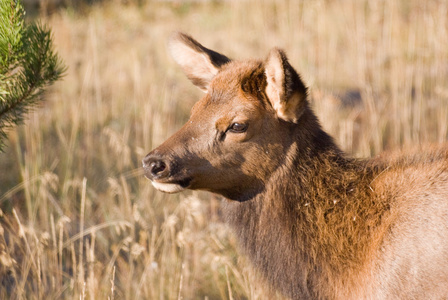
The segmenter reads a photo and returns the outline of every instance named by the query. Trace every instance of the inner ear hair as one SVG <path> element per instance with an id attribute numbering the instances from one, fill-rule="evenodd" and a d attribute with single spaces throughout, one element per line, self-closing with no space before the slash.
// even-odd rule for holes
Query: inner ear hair
<path id="1" fill-rule="evenodd" d="M 176 32 L 171 37 L 169 41 L 169 49 L 174 59 L 181 67 L 187 76 L 193 83 L 204 91 L 207 91 L 209 83 L 218 72 L 221 66 L 231 61 L 225 56 L 203 46 L 186 33 Z"/>
<path id="2" fill-rule="evenodd" d="M 304 106 L 306 105 L 307 89 L 303 83 L 299 75 L 289 63 L 286 55 L 283 50 L 274 47 L 270 52 L 266 61 L 265 67 L 266 81 L 267 79 L 266 93 L 273 108 L 276 110 L 278 117 L 286 121 L 297 123 L 298 120 L 303 112 Z"/>

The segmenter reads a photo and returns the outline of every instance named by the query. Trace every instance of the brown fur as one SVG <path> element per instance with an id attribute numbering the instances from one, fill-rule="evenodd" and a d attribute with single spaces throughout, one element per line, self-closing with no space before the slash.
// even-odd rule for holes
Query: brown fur
<path id="1" fill-rule="evenodd" d="M 206 96 L 194 106 L 190 120 L 182 129 L 143 159 L 146 174 L 161 191 L 176 192 L 184 188 L 208 190 L 224 196 L 223 209 L 226 221 L 232 226 L 242 248 L 253 264 L 273 287 L 292 299 L 433 299 L 448 297 L 448 147 L 412 153 L 384 155 L 370 160 L 358 160 L 347 157 L 321 128 L 306 99 L 306 89 L 299 76 L 290 65 L 282 51 L 274 48 L 265 61 L 232 61 L 204 47 L 184 34 L 177 34 L 171 43 L 178 49 L 189 49 L 181 55 L 182 59 L 191 55 L 194 64 L 177 60 L 187 73 L 193 72 L 196 84 L 207 92 Z M 244 132 L 231 131 L 235 123 L 247 125 Z M 203 60 L 206 65 L 195 69 L 195 63 Z"/>

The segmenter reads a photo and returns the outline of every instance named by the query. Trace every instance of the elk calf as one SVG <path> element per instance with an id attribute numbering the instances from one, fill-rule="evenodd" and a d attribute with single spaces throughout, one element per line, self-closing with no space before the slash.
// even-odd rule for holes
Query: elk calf
<path id="1" fill-rule="evenodd" d="M 174 58 L 194 84 L 207 94 L 193 106 L 190 120 L 174 135 L 144 158 L 143 163 L 145 174 L 158 190 L 171 193 L 189 189 L 206 190 L 224 196 L 223 211 L 226 220 L 234 230 L 244 252 L 273 288 L 293 299 L 439 299 L 448 297 L 448 148 L 443 148 L 401 156 L 359 160 L 347 157 L 322 129 L 307 100 L 307 90 L 300 77 L 290 64 L 284 52 L 274 47 L 265 60 L 234 61 L 203 46 L 187 35 L 178 32 L 170 41 L 170 49 Z"/>

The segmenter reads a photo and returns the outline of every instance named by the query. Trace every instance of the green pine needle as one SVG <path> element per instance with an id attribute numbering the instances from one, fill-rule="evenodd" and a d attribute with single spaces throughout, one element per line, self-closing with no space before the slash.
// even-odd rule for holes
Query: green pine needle
<path id="1" fill-rule="evenodd" d="M 66 69 L 59 57 L 53 50 L 51 31 L 43 25 L 34 23 L 25 25 L 23 7 L 20 0 L 7 0 L 0 3 L 0 151 L 2 151 L 6 137 L 6 130 L 23 122 L 26 113 L 38 103 L 43 100 L 40 96 L 45 88 L 61 78 Z"/>

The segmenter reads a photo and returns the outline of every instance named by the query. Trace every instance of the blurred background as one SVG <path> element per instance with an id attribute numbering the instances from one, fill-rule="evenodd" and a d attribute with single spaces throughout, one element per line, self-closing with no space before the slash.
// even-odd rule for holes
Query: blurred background
<path id="1" fill-rule="evenodd" d="M 448 140 L 448 1 L 436 0 L 315 0 L 311 1 L 237 0 L 170 1 L 140 0 L 83 1 L 79 0 L 24 0 L 28 20 L 40 20 L 52 29 L 56 50 L 68 66 L 65 77 L 44 93 L 46 101 L 29 115 L 26 124 L 10 131 L 5 153 L 0 153 L 0 299 L 282 299 L 265 289 L 265 285 L 239 252 L 235 240 L 220 218 L 219 197 L 199 192 L 184 192 L 178 195 L 167 195 L 156 191 L 144 177 L 140 167 L 143 156 L 176 131 L 188 118 L 190 107 L 203 95 L 188 80 L 167 53 L 166 42 L 172 31 L 180 30 L 189 33 L 204 45 L 235 59 L 265 58 L 271 47 L 282 47 L 310 89 L 310 100 L 324 127 L 345 151 L 357 157 L 371 157 L 384 150 L 409 147 L 424 143 L 442 143 Z"/>

